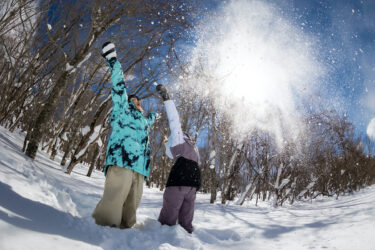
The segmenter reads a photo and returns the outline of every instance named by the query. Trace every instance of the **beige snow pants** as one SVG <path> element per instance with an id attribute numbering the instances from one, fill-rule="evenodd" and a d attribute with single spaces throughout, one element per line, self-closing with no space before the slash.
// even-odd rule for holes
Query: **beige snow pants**
<path id="1" fill-rule="evenodd" d="M 98 225 L 125 228 L 131 228 L 136 222 L 136 211 L 139 205 L 142 196 L 144 176 L 131 170 L 116 166 L 110 166 L 107 171 L 104 189 L 103 196 L 97 205 L 92 215 Z"/>

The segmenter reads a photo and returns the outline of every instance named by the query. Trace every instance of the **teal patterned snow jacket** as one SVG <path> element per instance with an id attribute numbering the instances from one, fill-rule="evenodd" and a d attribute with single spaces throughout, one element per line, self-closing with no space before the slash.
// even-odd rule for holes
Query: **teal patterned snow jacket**
<path id="1" fill-rule="evenodd" d="M 104 174 L 106 173 L 108 166 L 115 165 L 129 169 L 141 174 L 148 178 L 150 171 L 150 150 L 148 134 L 150 127 L 154 123 L 156 115 L 153 112 L 149 114 L 147 118 L 143 116 L 142 112 L 137 110 L 133 102 L 128 102 L 128 99 L 122 72 L 121 64 L 117 60 L 111 65 L 107 61 L 107 64 L 111 69 L 112 87 L 111 94 L 112 96 L 113 108 L 111 113 L 110 122 L 112 128 L 112 132 L 108 144 L 105 163 Z"/>

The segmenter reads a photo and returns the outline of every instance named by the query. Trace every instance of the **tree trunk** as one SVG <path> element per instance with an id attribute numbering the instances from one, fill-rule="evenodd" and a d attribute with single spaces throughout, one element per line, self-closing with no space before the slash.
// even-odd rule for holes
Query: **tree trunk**
<path id="1" fill-rule="evenodd" d="M 160 172 L 161 172 L 161 176 L 160 191 L 163 191 L 165 187 L 166 183 L 167 169 L 167 162 L 166 157 L 168 157 L 164 154 L 162 162 L 162 166 Z"/>
<path id="2" fill-rule="evenodd" d="M 54 86 L 50 95 L 43 107 L 42 111 L 38 116 L 30 133 L 29 129 L 28 134 L 30 139 L 26 150 L 26 155 L 33 159 L 35 159 L 39 145 L 43 136 L 43 129 L 45 128 L 45 124 L 50 121 L 53 116 L 55 112 L 58 98 L 62 91 L 63 86 L 64 86 L 70 72 L 65 71 L 59 78 Z"/>
<path id="3" fill-rule="evenodd" d="M 77 159 L 74 155 L 73 153 L 71 156 L 71 159 L 67 168 L 66 172 L 67 174 L 71 174 L 72 171 L 75 166 L 79 161 L 79 159 Z"/>
<path id="4" fill-rule="evenodd" d="M 237 156 L 243 146 L 242 142 L 241 144 L 237 145 L 236 146 L 235 150 L 225 171 L 224 182 L 222 193 L 222 199 L 221 203 L 224 204 L 225 204 L 229 197 L 227 196 L 228 192 L 229 189 L 230 191 L 231 179 L 231 174 L 233 171 L 232 169 L 235 163 L 235 161 L 237 158 Z"/>
<path id="5" fill-rule="evenodd" d="M 210 176 L 211 181 L 210 190 L 211 195 L 210 198 L 210 203 L 212 204 L 216 201 L 217 195 L 217 185 L 216 166 L 216 131 L 215 112 L 212 112 L 212 121 L 211 119 L 212 126 L 211 124 L 212 130 L 212 148 L 215 152 L 215 155 L 212 160 L 211 158 L 211 164 L 209 165 L 213 164 L 213 169 L 210 165 Z"/>
<path id="6" fill-rule="evenodd" d="M 210 170 L 211 185 L 210 192 L 211 190 L 210 203 L 212 204 L 216 201 L 217 195 L 217 179 L 216 172 L 215 168 L 211 169 Z"/>
<path id="7" fill-rule="evenodd" d="M 229 173 L 228 182 L 230 184 L 228 184 L 225 196 L 227 200 L 233 200 L 235 196 L 235 191 L 236 191 L 234 187 L 236 179 L 238 175 L 240 168 L 240 162 L 241 158 L 240 155 L 244 148 L 244 144 L 242 144 L 242 146 L 239 152 L 240 153 L 237 153 L 236 159 L 230 174 Z M 238 151 L 238 147 L 236 150 Z"/>
<path id="8" fill-rule="evenodd" d="M 71 70 L 66 69 L 60 76 L 57 80 L 55 85 L 52 90 L 52 91 L 43 107 L 43 108 L 36 121 L 31 133 L 30 137 L 30 141 L 27 147 L 26 151 L 26 155 L 34 159 L 35 159 L 40 142 L 43 135 L 43 131 L 45 124 L 51 120 L 56 110 L 57 106 L 58 98 L 62 91 L 71 72 Z M 86 41 L 83 46 L 71 61 L 67 62 L 73 69 L 83 61 L 88 54 L 89 50 L 93 43 L 101 33 L 117 19 L 111 18 L 107 24 L 103 25 L 103 29 L 97 30 L 94 31 L 92 26 Z M 119 16 L 122 16 L 124 12 L 120 12 Z"/>
<path id="9" fill-rule="evenodd" d="M 25 137 L 23 145 L 22 152 L 25 152 L 29 139 L 29 133 L 27 133 Z"/>
<path id="10" fill-rule="evenodd" d="M 54 160 L 57 153 L 57 144 L 58 140 L 56 138 L 55 141 L 53 144 L 52 148 L 50 150 L 51 153 L 50 158 L 52 160 Z"/>
<path id="11" fill-rule="evenodd" d="M 62 111 L 61 117 L 66 117 L 69 110 L 70 116 L 66 119 L 62 119 L 60 120 L 55 128 L 56 132 L 52 139 L 48 149 L 47 153 L 51 153 L 51 151 L 53 151 L 56 146 L 55 142 L 56 142 L 57 138 L 62 136 L 65 132 L 73 117 L 73 115 L 78 106 L 78 104 L 89 85 L 88 83 L 85 84 L 82 80 L 81 83 L 79 87 L 75 93 L 70 97 L 68 102 L 63 112 Z M 94 76 L 95 74 L 102 65 L 98 64 L 95 69 L 91 77 L 90 76 L 90 81 Z M 102 79 L 105 83 L 105 79 L 104 75 Z M 99 97 L 97 95 L 95 98 Z"/>
<path id="12" fill-rule="evenodd" d="M 65 166 L 67 157 L 69 156 L 70 148 L 69 146 L 69 149 L 66 150 L 64 154 L 60 164 L 61 166 Z"/>
<path id="13" fill-rule="evenodd" d="M 95 165 L 98 153 L 99 153 L 99 146 L 95 146 L 95 151 L 94 151 L 90 166 L 90 167 L 87 174 L 88 177 L 91 177 L 91 175 L 95 167 Z"/>
<path id="14" fill-rule="evenodd" d="M 90 130 L 87 134 L 82 137 L 77 147 L 72 154 L 71 160 L 66 172 L 69 175 L 72 171 L 77 162 L 80 161 L 87 151 L 91 144 L 96 143 L 97 139 L 100 138 L 100 131 L 98 131 L 98 134 L 94 141 L 89 142 L 90 138 L 94 132 L 96 123 L 99 118 L 101 114 L 105 109 L 108 103 L 112 100 L 111 98 L 107 98 L 100 106 L 98 110 L 93 118 L 92 122 L 90 124 Z M 110 113 L 109 111 L 102 123 L 102 127 L 104 127 L 104 125 L 107 121 L 109 118 Z M 79 153 L 84 150 L 86 151 L 82 154 Z M 81 155 L 77 158 L 76 157 L 77 155 Z M 90 143 L 90 145 L 86 144 Z"/>

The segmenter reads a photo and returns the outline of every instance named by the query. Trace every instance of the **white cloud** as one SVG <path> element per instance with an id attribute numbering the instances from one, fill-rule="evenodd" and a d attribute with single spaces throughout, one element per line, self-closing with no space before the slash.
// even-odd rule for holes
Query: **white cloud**
<path id="1" fill-rule="evenodd" d="M 371 140 L 375 140 L 375 118 L 373 118 L 370 122 L 367 127 L 367 134 Z"/>

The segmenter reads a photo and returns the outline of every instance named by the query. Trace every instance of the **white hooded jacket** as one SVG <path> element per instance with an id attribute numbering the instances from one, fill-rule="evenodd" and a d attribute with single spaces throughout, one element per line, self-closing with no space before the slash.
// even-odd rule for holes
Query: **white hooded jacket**
<path id="1" fill-rule="evenodd" d="M 194 143 L 189 135 L 183 133 L 178 113 L 173 100 L 168 100 L 164 102 L 164 103 L 169 123 L 171 134 L 166 145 L 166 152 L 168 157 L 172 159 L 176 162 L 179 157 L 183 157 L 190 160 L 197 162 L 199 164 L 200 160 L 198 150 Z"/>

